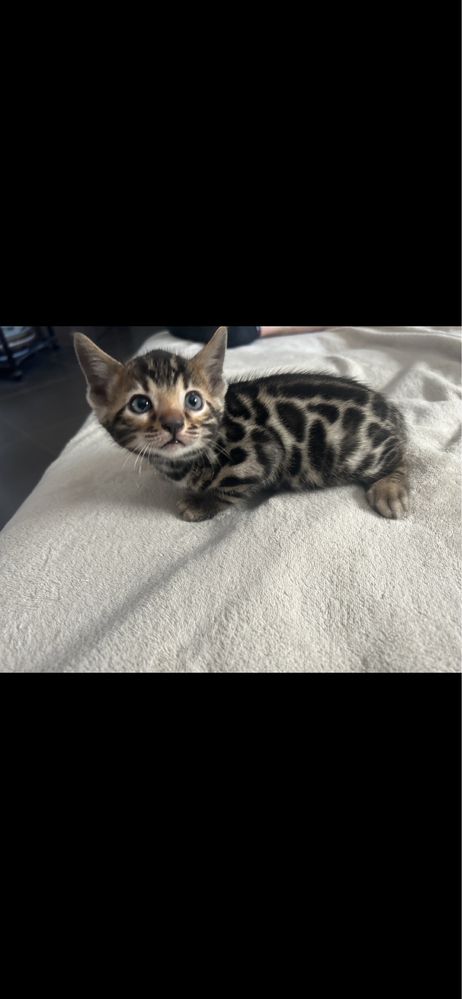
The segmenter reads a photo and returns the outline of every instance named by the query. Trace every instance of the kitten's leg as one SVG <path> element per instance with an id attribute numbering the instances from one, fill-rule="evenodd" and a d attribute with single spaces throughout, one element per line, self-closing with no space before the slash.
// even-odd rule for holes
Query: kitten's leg
<path id="1" fill-rule="evenodd" d="M 406 466 L 402 464 L 386 477 L 380 479 L 369 488 L 366 495 L 369 503 L 379 514 L 388 519 L 401 519 L 407 516 L 409 508 L 409 484 Z"/>
<path id="2" fill-rule="evenodd" d="M 235 504 L 238 500 L 231 498 L 228 499 L 213 492 L 201 494 L 188 494 L 181 499 L 178 503 L 178 509 L 183 519 L 190 522 L 196 522 L 208 520 L 213 518 L 219 513 L 230 508 L 230 506 Z"/>
<path id="3" fill-rule="evenodd" d="M 249 482 L 256 483 L 256 479 L 246 480 L 238 485 L 234 485 L 232 490 L 222 489 L 211 490 L 201 493 L 187 493 L 178 503 L 178 509 L 183 519 L 190 522 L 202 521 L 214 518 L 219 513 L 238 505 L 250 495 L 255 490 L 249 490 Z"/>

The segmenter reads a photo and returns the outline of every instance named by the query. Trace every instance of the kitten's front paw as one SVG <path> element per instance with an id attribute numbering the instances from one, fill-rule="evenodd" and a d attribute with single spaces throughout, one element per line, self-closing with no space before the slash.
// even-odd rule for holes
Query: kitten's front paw
<path id="1" fill-rule="evenodd" d="M 393 481 L 393 475 L 374 484 L 367 493 L 367 498 L 371 506 L 382 516 L 388 519 L 402 519 L 408 516 L 409 508 L 409 494 L 407 485 L 400 481 Z"/>
<path id="2" fill-rule="evenodd" d="M 178 509 L 183 519 L 188 522 L 198 522 L 208 520 L 214 518 L 219 511 L 224 508 L 214 499 L 200 496 L 193 496 L 184 498 L 178 502 Z"/>

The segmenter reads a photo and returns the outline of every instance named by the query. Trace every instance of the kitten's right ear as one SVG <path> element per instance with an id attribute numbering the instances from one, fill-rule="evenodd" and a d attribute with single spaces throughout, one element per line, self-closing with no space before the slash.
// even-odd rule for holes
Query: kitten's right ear
<path id="1" fill-rule="evenodd" d="M 74 333 L 74 345 L 78 361 L 86 379 L 89 391 L 88 398 L 91 405 L 108 402 L 110 390 L 114 380 L 114 376 L 120 373 L 123 369 L 123 365 L 104 352 L 85 335 L 81 333 Z"/>
<path id="2" fill-rule="evenodd" d="M 223 326 L 217 329 L 212 338 L 206 345 L 193 359 L 193 365 L 198 366 L 206 373 L 211 388 L 215 391 L 224 391 L 226 387 L 223 375 L 223 368 L 227 346 L 228 336 L 228 328 Z"/>

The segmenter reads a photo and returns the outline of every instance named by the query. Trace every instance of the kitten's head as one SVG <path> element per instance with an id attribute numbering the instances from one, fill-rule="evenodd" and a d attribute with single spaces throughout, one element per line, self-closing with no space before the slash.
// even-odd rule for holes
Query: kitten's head
<path id="1" fill-rule="evenodd" d="M 193 452 L 202 450 L 213 440 L 220 426 L 224 410 L 224 402 L 227 386 L 222 372 L 227 343 L 227 327 L 220 327 L 206 346 L 190 360 L 162 350 L 156 350 L 136 358 L 124 365 L 105 353 L 83 334 L 75 333 L 74 340 L 77 356 L 87 382 L 87 398 L 100 422 L 120 446 L 136 452 L 146 449 L 148 455 L 171 461 Z"/>

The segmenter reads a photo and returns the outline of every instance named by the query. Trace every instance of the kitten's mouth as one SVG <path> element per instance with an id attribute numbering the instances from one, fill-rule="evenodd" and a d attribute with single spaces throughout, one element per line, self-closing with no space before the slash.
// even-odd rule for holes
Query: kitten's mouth
<path id="1" fill-rule="evenodd" d="M 165 444 L 160 450 L 174 450 L 180 448 L 184 448 L 185 444 L 181 441 L 176 438 L 173 438 Z"/>

